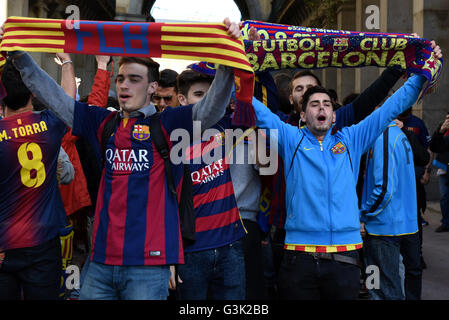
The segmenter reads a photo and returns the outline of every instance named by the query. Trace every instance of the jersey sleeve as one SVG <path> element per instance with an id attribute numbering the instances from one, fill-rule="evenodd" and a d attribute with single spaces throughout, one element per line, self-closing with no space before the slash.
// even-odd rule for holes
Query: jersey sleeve
<path id="1" fill-rule="evenodd" d="M 105 107 L 107 106 L 109 89 L 110 87 L 110 73 L 106 70 L 98 69 L 94 78 L 94 81 L 91 92 L 88 99 L 88 104 L 96 106 Z"/>

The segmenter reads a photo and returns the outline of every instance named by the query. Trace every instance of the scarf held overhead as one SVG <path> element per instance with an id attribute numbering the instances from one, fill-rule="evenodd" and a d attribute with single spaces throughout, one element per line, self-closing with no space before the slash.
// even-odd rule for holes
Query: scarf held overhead
<path id="1" fill-rule="evenodd" d="M 396 67 L 411 73 L 421 74 L 429 80 L 424 92 L 430 92 L 436 85 L 442 70 L 442 61 L 434 58 L 430 41 L 401 34 L 341 31 L 283 25 L 254 21 L 244 21 L 243 39 L 248 39 L 248 32 L 251 26 L 256 28 L 262 39 L 258 41 L 244 40 L 244 52 L 240 40 L 233 40 L 228 37 L 222 24 L 104 22 L 22 18 L 12 17 L 6 21 L 4 39 L 0 45 L 0 51 L 21 50 L 43 52 L 61 52 L 91 54 L 145 56 L 203 61 L 208 63 L 196 64 L 197 70 L 206 69 L 209 73 L 213 72 L 215 63 L 234 67 L 236 95 L 237 103 L 233 119 L 235 125 L 253 126 L 255 122 L 253 109 L 249 107 L 253 91 L 254 79 L 253 71 L 260 72 L 284 69 L 317 69 L 330 67 L 351 68 L 367 66 Z"/>
<path id="2" fill-rule="evenodd" d="M 358 68 L 366 66 L 389 67 L 394 67 L 405 71 L 409 74 L 413 73 L 425 76 L 429 80 L 423 94 L 430 93 L 435 87 L 443 69 L 443 61 L 435 58 L 433 52 L 430 41 L 422 38 L 415 38 L 407 34 L 402 34 L 342 31 L 284 25 L 255 21 L 245 21 L 242 31 L 247 57 L 257 75 L 269 71 L 288 69 L 318 69 L 331 67 L 342 68 Z M 212 73 L 214 68 L 213 64 L 203 62 L 195 64 L 191 67 L 199 72 Z M 247 40 L 250 27 L 255 27 L 262 40 L 254 41 Z M 258 99 L 263 101 L 262 97 L 257 97 L 257 89 L 254 93 Z M 259 85 L 256 78 L 256 90 Z M 252 121 L 246 125 L 252 125 Z"/>
<path id="3" fill-rule="evenodd" d="M 250 109 L 252 99 L 254 80 L 254 74 L 244 51 L 244 47 L 241 39 L 233 39 L 228 36 L 224 24 L 198 23 L 159 23 L 83 21 L 10 17 L 5 22 L 5 31 L 0 47 L 0 51 L 8 51 L 21 50 L 35 52 L 47 52 L 52 53 L 61 52 L 81 54 L 146 57 L 204 61 L 234 67 L 235 87 L 237 103 L 241 109 Z M 4 64 L 5 59 L 0 58 L 0 64 Z"/>
<path id="4" fill-rule="evenodd" d="M 408 34 L 401 34 L 365 32 L 340 31 L 324 29 L 299 27 L 254 21 L 245 21 L 242 32 L 244 39 L 248 39 L 248 32 L 251 27 L 256 28 L 262 40 L 258 41 L 245 41 L 245 50 L 254 71 L 259 72 L 283 69 L 318 69 L 330 67 L 345 68 L 370 66 L 385 67 L 396 67 L 408 72 L 423 75 L 428 79 L 428 84 L 424 91 L 425 92 L 433 88 L 440 76 L 442 69 L 442 62 L 434 57 L 430 41 L 422 38 L 415 38 Z"/>

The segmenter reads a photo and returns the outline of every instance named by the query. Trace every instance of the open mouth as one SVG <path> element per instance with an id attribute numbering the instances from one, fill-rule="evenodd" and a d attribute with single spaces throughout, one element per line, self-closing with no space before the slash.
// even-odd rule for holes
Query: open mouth
<path id="1" fill-rule="evenodd" d="M 127 94 L 120 94 L 119 96 L 119 100 L 123 102 L 124 102 L 128 101 L 131 97 L 131 95 Z"/>
<path id="2" fill-rule="evenodd" d="M 321 116 L 318 116 L 317 120 L 321 123 L 326 121 L 326 117 L 323 115 L 319 115 Z"/>

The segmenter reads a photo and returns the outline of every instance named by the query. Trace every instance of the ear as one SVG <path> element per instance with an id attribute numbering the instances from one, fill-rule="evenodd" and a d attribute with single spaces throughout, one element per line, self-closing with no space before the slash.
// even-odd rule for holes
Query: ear
<path id="1" fill-rule="evenodd" d="M 188 105 L 187 100 L 187 98 L 182 94 L 178 94 L 177 97 L 179 102 L 181 106 L 185 106 Z"/>
<path id="2" fill-rule="evenodd" d="M 153 93 L 155 93 L 158 87 L 158 82 L 154 82 L 156 81 L 150 83 L 148 88 L 148 92 L 147 92 L 150 97 Z"/>
<path id="3" fill-rule="evenodd" d="M 302 122 L 306 123 L 306 119 L 305 112 L 303 111 L 300 112 L 300 117 Z"/>
<path id="4" fill-rule="evenodd" d="M 336 112 L 335 111 L 333 112 L 332 123 L 334 124 L 336 121 Z"/>
<path id="5" fill-rule="evenodd" d="M 293 105 L 293 95 L 291 94 L 290 93 L 289 98 L 290 104 Z"/>

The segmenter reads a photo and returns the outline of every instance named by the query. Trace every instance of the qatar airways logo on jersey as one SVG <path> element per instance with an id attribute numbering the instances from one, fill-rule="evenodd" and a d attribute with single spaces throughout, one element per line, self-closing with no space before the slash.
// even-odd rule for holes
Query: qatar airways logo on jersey
<path id="1" fill-rule="evenodd" d="M 106 149 L 106 161 L 111 165 L 114 172 L 125 173 L 127 174 L 135 172 L 140 172 L 145 171 L 150 169 L 150 163 L 149 159 L 148 150 L 144 149 L 135 150 L 131 149 Z"/>
<path id="2" fill-rule="evenodd" d="M 199 184 L 207 183 L 214 180 L 215 179 L 222 175 L 223 175 L 224 171 L 230 166 L 223 160 L 225 159 L 220 159 L 220 160 L 213 162 L 213 163 L 206 166 L 197 171 L 191 172 L 192 181 L 194 185 Z"/>

